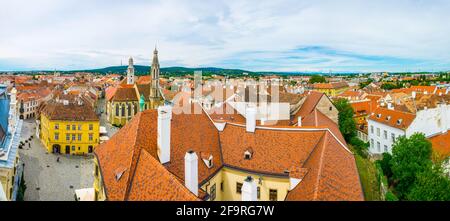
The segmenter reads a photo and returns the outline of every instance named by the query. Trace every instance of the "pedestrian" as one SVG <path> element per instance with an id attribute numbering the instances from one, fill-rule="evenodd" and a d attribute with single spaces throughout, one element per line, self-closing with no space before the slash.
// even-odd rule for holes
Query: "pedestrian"
<path id="1" fill-rule="evenodd" d="M 57 161 L 59 164 L 59 159 L 61 158 L 57 157 Z"/>
<path id="2" fill-rule="evenodd" d="M 29 148 L 31 148 L 31 144 L 29 142 L 28 145 L 29 143 Z"/>

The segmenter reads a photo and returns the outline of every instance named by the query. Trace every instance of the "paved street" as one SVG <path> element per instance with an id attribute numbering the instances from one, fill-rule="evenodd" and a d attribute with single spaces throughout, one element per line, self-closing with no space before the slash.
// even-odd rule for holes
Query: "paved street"
<path id="1" fill-rule="evenodd" d="M 40 141 L 35 135 L 35 126 L 34 119 L 30 120 L 25 120 L 22 129 L 22 141 L 24 141 L 33 135 L 31 142 L 31 148 L 28 147 L 28 142 L 19 152 L 22 161 L 25 165 L 24 170 L 24 177 L 27 188 L 24 197 L 26 201 L 51 201 L 55 200 L 60 201 L 68 201 L 75 200 L 74 194 L 75 189 L 92 187 L 94 179 L 93 174 L 93 162 L 92 157 L 58 155 L 47 153 Z M 59 156 L 60 162 L 56 162 Z"/>
<path id="2" fill-rule="evenodd" d="M 112 125 L 107 122 L 105 108 L 105 99 L 99 99 L 98 103 L 98 107 L 103 113 L 101 114 L 100 121 L 100 125 L 105 127 L 107 131 L 107 135 L 110 139 L 120 128 L 112 126 Z"/>

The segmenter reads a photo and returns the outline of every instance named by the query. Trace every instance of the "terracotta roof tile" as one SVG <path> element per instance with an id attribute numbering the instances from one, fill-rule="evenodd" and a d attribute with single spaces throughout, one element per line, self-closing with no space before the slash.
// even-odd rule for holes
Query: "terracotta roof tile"
<path id="1" fill-rule="evenodd" d="M 380 108 L 375 109 L 373 113 L 370 114 L 369 119 L 384 124 L 400 129 L 404 130 L 404 129 L 408 128 L 415 118 L 415 114 L 413 114 L 396 110 L 391 110 L 384 108 L 380 107 Z"/>

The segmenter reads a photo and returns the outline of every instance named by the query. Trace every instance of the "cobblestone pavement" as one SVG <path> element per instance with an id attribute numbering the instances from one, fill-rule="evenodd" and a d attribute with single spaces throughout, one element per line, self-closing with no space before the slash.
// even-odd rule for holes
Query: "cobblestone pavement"
<path id="1" fill-rule="evenodd" d="M 101 109 L 102 113 L 100 117 L 100 125 L 105 127 L 106 128 L 108 137 L 111 138 L 120 128 L 112 126 L 112 125 L 107 122 L 105 110 L 105 99 L 99 99 L 98 107 Z"/>
<path id="2" fill-rule="evenodd" d="M 25 120 L 22 129 L 22 141 L 27 140 L 31 135 L 30 148 L 27 142 L 23 149 L 18 150 L 21 160 L 25 165 L 24 170 L 24 178 L 27 187 L 24 198 L 27 201 L 71 201 L 75 200 L 75 190 L 81 188 L 89 188 L 93 186 L 94 177 L 93 174 L 93 157 L 71 156 L 47 153 L 44 147 L 35 134 L 35 125 L 34 119 L 29 120 Z M 59 162 L 56 161 L 59 156 Z"/>

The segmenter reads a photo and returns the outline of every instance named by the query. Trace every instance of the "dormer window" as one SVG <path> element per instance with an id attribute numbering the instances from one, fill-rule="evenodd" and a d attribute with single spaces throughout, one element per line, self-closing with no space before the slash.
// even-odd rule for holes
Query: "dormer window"
<path id="1" fill-rule="evenodd" d="M 400 125 L 402 123 L 402 119 L 398 119 L 397 121 L 397 125 Z"/>
<path id="2" fill-rule="evenodd" d="M 213 166 L 213 155 L 210 154 L 210 155 L 202 153 L 200 153 L 202 159 L 205 164 L 208 168 L 212 168 Z"/>
<path id="3" fill-rule="evenodd" d="M 377 114 L 377 118 L 381 118 L 381 114 Z"/>
<path id="4" fill-rule="evenodd" d="M 391 118 L 391 116 L 387 116 L 386 119 L 386 121 L 389 121 Z"/>
<path id="5" fill-rule="evenodd" d="M 247 149 L 244 153 L 244 158 L 245 160 L 249 160 L 251 159 L 253 154 L 253 150 L 251 148 Z"/>

